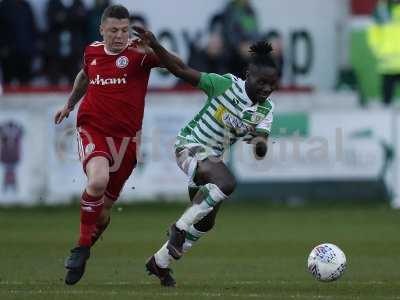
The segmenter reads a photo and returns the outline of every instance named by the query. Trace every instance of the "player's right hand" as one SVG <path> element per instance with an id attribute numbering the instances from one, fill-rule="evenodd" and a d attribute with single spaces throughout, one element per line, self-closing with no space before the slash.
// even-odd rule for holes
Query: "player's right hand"
<path id="1" fill-rule="evenodd" d="M 56 112 L 54 119 L 55 124 L 60 124 L 63 120 L 64 118 L 68 118 L 68 117 L 70 113 L 73 109 L 69 108 L 66 104 L 64 107 Z"/>

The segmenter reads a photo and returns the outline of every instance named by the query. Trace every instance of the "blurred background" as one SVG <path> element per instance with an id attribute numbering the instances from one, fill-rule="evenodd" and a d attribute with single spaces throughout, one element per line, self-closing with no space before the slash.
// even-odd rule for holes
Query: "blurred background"
<path id="1" fill-rule="evenodd" d="M 258 199 L 297 205 L 310 201 L 367 201 L 390 202 L 393 207 L 400 207 L 399 187 L 400 169 L 398 153 L 400 146 L 399 82 L 400 72 L 400 1 L 354 0 L 267 0 L 213 0 L 193 1 L 169 0 L 167 6 L 156 0 L 117 2 L 130 8 L 132 22 L 151 29 L 165 46 L 179 55 L 191 66 L 204 72 L 229 73 L 243 77 L 248 57 L 248 47 L 254 40 L 267 39 L 272 43 L 281 78 L 281 88 L 271 96 L 276 105 L 275 119 L 267 159 L 255 160 L 251 147 L 239 142 L 225 157 L 240 183 L 233 197 L 239 201 Z M 81 193 L 85 179 L 78 159 L 73 116 L 59 126 L 53 126 L 53 113 L 66 102 L 73 81 L 80 68 L 84 46 L 100 38 L 98 28 L 102 12 L 111 0 L 1 0 L 0 5 L 0 63 L 1 77 L 0 116 L 0 204 L 49 204 L 66 203 Z M 179 81 L 167 72 L 158 69 L 152 71 L 147 100 L 139 165 L 125 187 L 121 201 L 148 201 L 185 199 L 186 185 L 184 176 L 175 164 L 172 146 L 177 132 L 199 109 L 206 99 L 203 94 Z"/>

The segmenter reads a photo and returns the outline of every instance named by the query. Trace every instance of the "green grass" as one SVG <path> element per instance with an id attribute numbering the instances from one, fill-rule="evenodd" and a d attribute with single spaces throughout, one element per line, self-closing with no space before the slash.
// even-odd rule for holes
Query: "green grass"
<path id="1" fill-rule="evenodd" d="M 75 286 L 69 288 L 63 284 L 64 273 L 63 262 L 76 237 L 78 226 L 78 209 L 71 207 L 24 209 L 13 208 L 0 210 L 0 299 L 163 299 L 330 299 L 334 300 L 347 299 L 400 299 L 400 243 L 399 239 L 400 215 L 383 204 L 327 205 L 290 208 L 260 203 L 239 204 L 233 203 L 222 207 L 216 229 L 198 243 L 187 256 L 173 265 L 174 273 L 179 285 L 176 289 L 161 288 L 156 278 L 147 276 L 144 271 L 144 261 L 164 242 L 166 227 L 183 211 L 183 206 L 174 204 L 161 204 L 124 206 L 121 211 L 114 210 L 111 226 L 102 240 L 94 247 L 84 279 Z M 314 280 L 306 271 L 305 265 L 307 256 L 312 247 L 321 242 L 331 242 L 339 245 L 348 256 L 348 270 L 339 281 L 331 283 L 321 283 Z"/>

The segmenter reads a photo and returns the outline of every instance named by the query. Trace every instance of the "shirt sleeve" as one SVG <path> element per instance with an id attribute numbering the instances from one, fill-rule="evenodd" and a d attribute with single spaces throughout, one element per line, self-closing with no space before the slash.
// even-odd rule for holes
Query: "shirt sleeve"
<path id="1" fill-rule="evenodd" d="M 147 68 L 152 69 L 150 68 L 160 67 L 160 61 L 157 55 L 153 53 L 145 53 L 142 59 L 141 65 Z"/>
<path id="2" fill-rule="evenodd" d="M 267 135 L 269 135 L 271 131 L 273 120 L 273 111 L 271 108 L 271 110 L 266 116 L 256 127 L 256 133 L 261 133 Z"/>
<path id="3" fill-rule="evenodd" d="M 232 80 L 230 75 L 229 74 L 221 75 L 213 73 L 202 73 L 201 76 L 200 80 L 197 87 L 202 90 L 210 97 L 215 97 L 220 95 L 224 93 L 232 84 Z"/>

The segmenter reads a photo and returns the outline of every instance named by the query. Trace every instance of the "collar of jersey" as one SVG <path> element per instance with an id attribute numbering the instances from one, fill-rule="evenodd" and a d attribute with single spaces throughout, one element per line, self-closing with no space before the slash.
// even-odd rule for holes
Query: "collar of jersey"
<path id="1" fill-rule="evenodd" d="M 107 49 L 105 43 L 104 46 L 104 52 L 108 55 L 115 56 L 121 54 L 129 45 L 129 43 L 127 43 L 126 47 L 121 51 L 118 53 L 113 53 L 108 50 Z"/>

